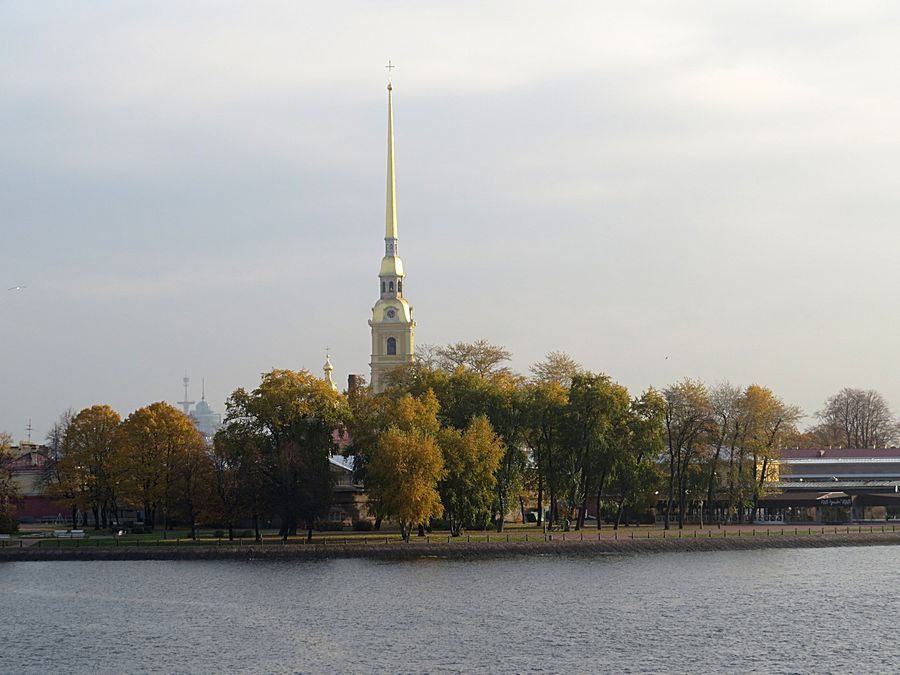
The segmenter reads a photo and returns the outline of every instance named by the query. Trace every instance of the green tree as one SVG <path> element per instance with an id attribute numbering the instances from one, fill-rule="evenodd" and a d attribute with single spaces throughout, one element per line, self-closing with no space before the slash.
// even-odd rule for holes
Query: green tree
<path id="1" fill-rule="evenodd" d="M 625 452 L 625 439 L 628 429 L 629 396 L 626 388 L 615 383 L 605 374 L 580 373 L 573 376 L 562 421 L 563 450 L 560 454 L 564 477 L 568 484 L 568 502 L 566 518 L 570 519 L 573 512 L 577 508 L 576 528 L 582 528 L 587 508 L 587 498 L 590 493 L 596 494 L 599 502 L 606 482 L 614 476 Z M 600 511 L 598 506 L 598 525 L 600 517 Z"/>
<path id="2" fill-rule="evenodd" d="M 650 388 L 639 398 L 631 401 L 624 450 L 621 456 L 614 480 L 615 488 L 619 495 L 614 524 L 614 528 L 618 528 L 627 509 L 641 510 L 656 506 L 658 489 L 662 482 L 658 460 L 665 452 L 665 401 L 656 389 Z M 598 514 L 598 529 L 601 523 Z"/>
<path id="3" fill-rule="evenodd" d="M 505 451 L 502 441 L 494 432 L 486 416 L 481 415 L 472 419 L 464 433 L 452 428 L 443 429 L 440 436 L 440 446 L 443 453 L 445 473 L 439 487 L 440 498 L 453 536 L 459 536 L 464 528 L 484 529 L 491 520 L 497 479 L 496 474 Z"/>
<path id="4" fill-rule="evenodd" d="M 211 465 L 211 476 L 205 496 L 203 510 L 206 517 L 227 527 L 229 540 L 233 540 L 236 523 L 243 517 L 250 517 L 253 522 L 257 541 L 261 540 L 259 522 L 261 516 L 266 509 L 266 481 L 262 466 L 262 447 L 265 442 L 264 437 L 240 419 L 227 422 L 215 435 L 210 457 Z"/>
<path id="5" fill-rule="evenodd" d="M 249 393 L 241 388 L 234 392 L 227 402 L 226 424 L 238 422 L 247 426 L 259 449 L 259 459 L 269 506 L 281 520 L 280 534 L 284 539 L 296 533 L 300 524 L 304 523 L 310 540 L 316 519 L 327 513 L 331 500 L 332 481 L 329 459 L 334 450 L 333 431 L 344 424 L 349 416 L 349 409 L 344 396 L 332 390 L 329 384 L 305 371 L 275 370 L 263 375 L 261 384 Z"/>
<path id="6" fill-rule="evenodd" d="M 538 527 L 544 522 L 544 496 L 549 496 L 550 523 L 559 521 L 559 498 L 568 479 L 566 473 L 568 466 L 565 445 L 563 441 L 564 417 L 568 403 L 568 390 L 555 380 L 546 382 L 531 382 L 525 387 L 523 405 L 523 435 L 530 450 L 536 470 L 536 492 L 538 511 Z"/>

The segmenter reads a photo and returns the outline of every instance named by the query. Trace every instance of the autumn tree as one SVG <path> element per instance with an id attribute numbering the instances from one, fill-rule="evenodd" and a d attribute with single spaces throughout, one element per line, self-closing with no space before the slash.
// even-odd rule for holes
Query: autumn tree
<path id="1" fill-rule="evenodd" d="M 197 523 L 199 515 L 209 499 L 215 469 L 210 450 L 205 441 L 198 444 L 187 447 L 177 467 L 178 488 L 177 493 L 178 501 L 184 516 L 190 526 L 191 538 L 197 539 Z"/>
<path id="2" fill-rule="evenodd" d="M 750 468 L 750 499 L 752 508 L 751 519 L 755 514 L 769 474 L 768 468 L 770 463 L 784 446 L 786 439 L 796 434 L 796 425 L 802 416 L 802 411 L 796 406 L 787 404 L 769 389 L 758 385 L 750 385 L 744 393 L 744 405 L 746 417 L 745 426 L 744 445 L 751 461 Z"/>
<path id="3" fill-rule="evenodd" d="M 15 516 L 14 502 L 18 494 L 16 486 L 12 479 L 12 469 L 13 457 L 11 447 L 12 441 L 10 435 L 4 432 L 0 432 L 0 534 L 13 534 L 18 528 Z"/>
<path id="4" fill-rule="evenodd" d="M 502 372 L 508 372 L 508 368 L 502 364 L 506 363 L 511 357 L 510 352 L 503 347 L 491 344 L 482 338 L 471 343 L 459 342 L 442 347 L 436 349 L 435 357 L 439 368 L 448 372 L 452 372 L 460 368 L 468 369 L 482 376 L 486 376 Z"/>
<path id="5" fill-rule="evenodd" d="M 527 463 L 523 433 L 522 394 L 524 380 L 504 369 L 496 370 L 483 374 L 461 365 L 450 371 L 431 367 L 417 362 L 408 367 L 387 394 L 387 398 L 394 401 L 405 392 L 419 397 L 429 391 L 433 392 L 439 403 L 438 417 L 441 425 L 464 432 L 475 417 L 485 415 L 506 449 L 493 478 L 495 498 L 493 508 L 497 530 L 502 532 L 505 516 L 512 500 L 520 499 L 523 485 L 523 476 Z M 381 412 L 382 426 L 386 425 L 393 403 Z"/>
<path id="6" fill-rule="evenodd" d="M 260 470 L 266 485 L 270 506 L 281 522 L 280 534 L 284 539 L 296 533 L 300 525 L 304 523 L 310 541 L 316 520 L 327 513 L 331 501 L 332 479 L 329 459 L 335 448 L 332 433 L 348 418 L 349 410 L 344 396 L 332 390 L 329 384 L 305 371 L 276 370 L 263 375 L 261 384 L 249 393 L 242 388 L 235 391 L 227 402 L 226 426 L 237 423 L 245 425 L 259 451 Z"/>
<path id="7" fill-rule="evenodd" d="M 533 364 L 529 369 L 535 381 L 544 383 L 549 382 L 555 382 L 566 388 L 570 387 L 573 379 L 583 368 L 567 353 L 559 351 L 550 351 L 543 361 Z"/>
<path id="8" fill-rule="evenodd" d="M 885 447 L 898 441 L 898 424 L 885 398 L 878 391 L 849 388 L 845 388 L 826 400 L 823 408 L 816 413 L 819 423 L 815 430 L 823 445 L 840 445 L 850 448 L 870 448 Z"/>
<path id="9" fill-rule="evenodd" d="M 729 483 L 729 501 L 732 501 L 734 466 L 734 460 L 738 453 L 738 442 L 744 431 L 743 398 L 742 390 L 726 381 L 715 385 L 710 392 L 711 419 L 709 440 L 711 456 L 707 469 L 706 490 L 706 503 L 709 516 L 707 520 L 711 521 L 716 501 L 716 493 L 719 478 L 727 475 Z M 722 458 L 727 458 L 728 462 L 726 472 Z"/>
<path id="10" fill-rule="evenodd" d="M 427 392 L 419 398 L 406 394 L 397 401 L 393 422 L 386 432 L 380 435 L 376 451 L 368 466 L 368 490 L 374 506 L 380 515 L 398 519 L 403 539 L 408 542 L 412 528 L 442 514 L 443 508 L 437 488 L 445 473 L 443 456 L 437 440 L 440 426 L 437 416 L 439 405 L 433 393 Z"/>
<path id="11" fill-rule="evenodd" d="M 683 528 L 686 509 L 689 482 L 696 468 L 695 463 L 704 446 L 706 435 L 711 431 L 713 422 L 713 413 L 708 390 L 701 381 L 685 379 L 664 390 L 666 435 L 669 468 L 666 507 L 665 528 L 669 530 L 672 510 L 677 503 L 679 528 Z"/>
<path id="12" fill-rule="evenodd" d="M 182 467 L 192 451 L 203 444 L 203 439 L 189 418 L 168 403 L 158 402 L 134 411 L 121 425 L 119 441 L 124 452 L 123 469 L 123 485 L 126 496 L 142 507 L 145 522 L 150 529 L 155 528 L 160 515 L 165 530 L 169 529 L 180 497 L 178 492 L 182 485 Z"/>
<path id="13" fill-rule="evenodd" d="M 118 510 L 117 505 L 126 469 L 123 450 L 119 442 L 120 417 L 109 405 L 96 405 L 79 411 L 66 425 L 59 452 L 52 464 L 58 481 L 49 486 L 50 493 L 65 500 L 71 508 L 93 513 L 94 529 L 104 528 L 118 520 Z"/>

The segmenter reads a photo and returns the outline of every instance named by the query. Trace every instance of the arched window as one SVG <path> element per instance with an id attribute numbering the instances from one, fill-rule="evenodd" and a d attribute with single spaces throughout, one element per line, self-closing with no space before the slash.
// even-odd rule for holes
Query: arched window
<path id="1" fill-rule="evenodd" d="M 398 280 L 397 285 L 399 294 L 400 293 L 402 293 L 402 280 Z"/>
<path id="2" fill-rule="evenodd" d="M 397 347 L 396 338 L 390 336 L 387 340 L 387 355 L 396 355 L 397 351 Z"/>
<path id="3" fill-rule="evenodd" d="M 381 284 L 381 292 L 384 293 L 385 293 L 385 282 L 382 281 Z"/>
<path id="4" fill-rule="evenodd" d="M 389 292 L 393 292 L 394 290 L 394 283 L 395 282 L 391 281 L 389 283 Z"/>

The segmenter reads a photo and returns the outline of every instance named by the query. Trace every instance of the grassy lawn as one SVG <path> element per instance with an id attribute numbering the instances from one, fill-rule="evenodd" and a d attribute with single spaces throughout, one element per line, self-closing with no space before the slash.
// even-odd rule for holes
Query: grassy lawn
<path id="1" fill-rule="evenodd" d="M 666 532 L 660 525 L 621 528 L 617 531 L 606 525 L 598 532 L 593 524 L 581 531 L 550 532 L 546 534 L 533 524 L 508 524 L 502 533 L 491 531 L 464 532 L 460 537 L 451 537 L 447 531 L 431 531 L 424 537 L 412 536 L 411 541 L 421 543 L 452 543 L 483 542 L 488 543 L 527 542 L 556 541 L 628 540 L 633 539 L 758 537 L 895 532 L 900 532 L 896 524 L 879 523 L 859 525 L 795 525 L 775 526 L 755 525 L 708 526 L 702 529 L 696 524 L 679 531 L 676 526 Z M 214 536 L 215 530 L 200 530 L 198 540 L 191 540 L 189 530 L 180 529 L 143 534 L 129 534 L 118 538 L 105 531 L 86 530 L 84 539 L 56 539 L 48 536 L 35 542 L 34 546 L 41 548 L 76 548 L 149 546 L 180 546 L 257 545 L 252 536 L 235 537 L 234 541 Z M 313 545 L 355 545 L 402 543 L 402 538 L 397 530 L 388 529 L 378 532 L 314 532 Z M 291 537 L 284 544 L 275 530 L 263 530 L 263 546 L 306 545 L 305 533 Z M 15 539 L 0 542 L 0 546 L 18 546 L 19 542 Z"/>

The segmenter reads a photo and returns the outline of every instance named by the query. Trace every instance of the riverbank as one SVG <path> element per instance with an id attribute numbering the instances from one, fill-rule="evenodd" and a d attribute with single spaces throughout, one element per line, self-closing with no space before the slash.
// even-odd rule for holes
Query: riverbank
<path id="1" fill-rule="evenodd" d="M 380 560 L 407 560 L 433 558 L 458 560 L 531 555 L 587 556 L 669 552 L 752 550 L 775 548 L 810 548 L 900 545 L 900 532 L 820 532 L 810 530 L 803 534 L 789 534 L 768 536 L 746 533 L 742 536 L 679 536 L 676 532 L 667 537 L 579 540 L 555 538 L 545 541 L 451 541 L 421 541 L 386 543 L 277 544 L 231 543 L 153 546 L 147 545 L 111 547 L 92 546 L 48 548 L 7 546 L 0 549 L 0 561 L 149 560 L 312 560 L 346 558 L 366 558 Z"/>

